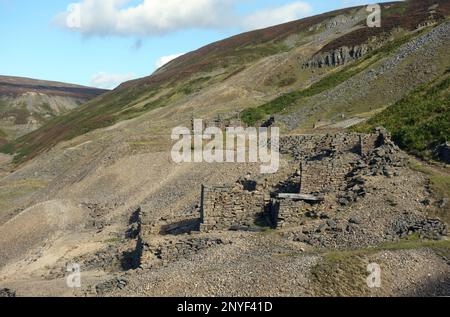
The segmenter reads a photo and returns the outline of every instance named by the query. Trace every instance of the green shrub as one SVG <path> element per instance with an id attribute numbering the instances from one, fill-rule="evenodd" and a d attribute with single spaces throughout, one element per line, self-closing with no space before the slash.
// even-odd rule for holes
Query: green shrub
<path id="1" fill-rule="evenodd" d="M 356 126 L 352 130 L 358 132 L 367 132 L 378 126 L 383 126 L 391 132 L 394 140 L 400 147 L 413 154 L 425 159 L 431 158 L 433 148 L 438 145 L 450 140 L 450 77 L 447 72 L 442 78 L 428 85 L 421 86 L 413 92 L 371 119 L 367 123 Z"/>
<path id="2" fill-rule="evenodd" d="M 7 143 L 0 147 L 0 152 L 2 153 L 9 154 L 13 154 L 15 152 L 15 148 L 14 144 L 10 143 Z"/>

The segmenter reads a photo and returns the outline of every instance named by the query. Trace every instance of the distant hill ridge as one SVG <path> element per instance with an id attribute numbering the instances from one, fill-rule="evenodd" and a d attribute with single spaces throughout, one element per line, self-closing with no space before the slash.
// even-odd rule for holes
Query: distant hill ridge
<path id="1" fill-rule="evenodd" d="M 35 79 L 0 75 L 0 95 L 8 95 L 17 96 L 29 92 L 44 93 L 42 94 L 53 95 L 68 96 L 89 98 L 93 98 L 108 91 L 108 90 L 78 85 L 52 81 L 40 80 Z"/>
<path id="2" fill-rule="evenodd" d="M 0 76 L 0 145 L 35 130 L 51 119 L 74 109 L 92 99 L 107 92 L 109 90 L 100 89 L 78 85 L 59 82 L 10 76 Z"/>

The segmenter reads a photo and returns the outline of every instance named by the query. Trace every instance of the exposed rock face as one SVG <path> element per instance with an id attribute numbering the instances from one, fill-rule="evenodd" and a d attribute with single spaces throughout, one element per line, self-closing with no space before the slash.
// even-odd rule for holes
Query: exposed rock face
<path id="1" fill-rule="evenodd" d="M 335 50 L 325 53 L 317 54 L 309 61 L 303 64 L 303 68 L 321 68 L 327 66 L 334 67 L 347 64 L 349 62 L 360 58 L 367 54 L 370 50 L 369 46 L 365 44 L 349 47 L 345 46 Z"/>
<path id="2" fill-rule="evenodd" d="M 353 15 L 346 15 L 344 14 L 333 17 L 315 25 L 309 28 L 309 32 L 321 32 L 317 39 L 323 40 L 333 34 L 345 32 L 367 18 L 367 13 L 364 8 Z"/>

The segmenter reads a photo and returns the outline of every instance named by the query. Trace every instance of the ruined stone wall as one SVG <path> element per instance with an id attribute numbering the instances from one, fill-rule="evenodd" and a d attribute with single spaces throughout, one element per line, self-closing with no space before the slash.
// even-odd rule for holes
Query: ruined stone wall
<path id="1" fill-rule="evenodd" d="M 345 184 L 345 176 L 352 171 L 354 162 L 357 160 L 358 156 L 347 153 L 339 156 L 332 157 L 314 161 L 304 161 L 301 165 L 301 181 L 300 192 L 304 194 L 321 193 L 325 193 L 339 191 Z"/>
<path id="2" fill-rule="evenodd" d="M 331 146 L 331 150 L 335 152 L 343 153 L 348 152 L 357 154 L 361 155 L 361 135 L 356 133 L 346 134 L 342 133 L 340 134 L 336 134 L 332 139 Z"/>
<path id="3" fill-rule="evenodd" d="M 292 155 L 300 165 L 300 183 L 292 194 L 302 194 L 290 199 L 281 198 L 275 198 L 269 201 L 265 200 L 263 189 L 256 186 L 245 186 L 245 183 L 238 183 L 234 186 L 226 187 L 203 187 L 201 205 L 201 231 L 240 229 L 252 227 L 268 218 L 274 227 L 293 226 L 300 224 L 306 212 L 312 208 L 312 204 L 308 203 L 304 195 L 317 194 L 334 194 L 337 198 L 339 193 L 348 189 L 347 179 L 358 164 L 363 164 L 361 160 L 369 158 L 382 144 L 390 144 L 390 137 L 384 129 L 377 129 L 376 133 L 367 135 L 355 133 L 344 133 L 321 135 L 305 135 L 284 137 L 280 141 L 280 153 Z M 265 193 L 275 197 L 276 192 Z M 375 162 L 382 161 L 379 157 Z"/>
<path id="4" fill-rule="evenodd" d="M 283 154 L 292 155 L 295 159 L 299 160 L 306 157 L 316 155 L 320 149 L 318 149 L 318 145 L 322 140 L 325 137 L 321 135 L 300 135 L 296 136 L 288 136 L 280 138 L 280 153 Z"/>
<path id="5" fill-rule="evenodd" d="M 343 133 L 338 134 L 329 134 L 325 135 L 311 136 L 299 141 L 297 147 L 303 148 L 303 157 L 313 157 L 321 154 L 325 152 L 347 152 L 360 153 L 360 139 L 359 134 L 353 133 L 354 134 Z"/>
<path id="6" fill-rule="evenodd" d="M 200 231 L 221 230 L 227 230 L 235 228 L 250 227 L 254 226 L 257 221 L 263 215 L 265 208 L 264 194 L 257 191 L 250 192 L 245 190 L 240 186 L 218 187 L 209 187 L 203 186 L 202 191 L 201 216 Z"/>
<path id="7" fill-rule="evenodd" d="M 239 114 L 236 115 L 228 117 L 224 117 L 219 115 L 212 119 L 202 119 L 202 125 L 203 123 L 202 129 L 204 130 L 211 127 L 215 127 L 220 129 L 224 131 L 228 128 L 237 128 L 242 127 L 246 128 L 246 126 L 242 121 L 240 118 Z M 194 118 L 192 118 L 191 121 L 191 129 L 194 130 Z"/>
<path id="8" fill-rule="evenodd" d="M 357 154 L 361 154 L 362 148 L 362 134 L 354 133 L 340 133 L 338 134 L 316 135 L 303 135 L 282 137 L 280 141 L 280 152 L 283 154 L 288 154 L 293 155 L 295 159 L 302 160 L 309 158 L 313 158 L 328 152 L 333 153 L 337 152 L 340 153 L 351 152 Z M 377 138 L 377 134 L 373 137 Z"/>
<path id="9" fill-rule="evenodd" d="M 365 157 L 367 156 L 376 148 L 379 137 L 379 135 L 377 134 L 368 134 L 366 135 L 362 135 L 360 136 L 361 150 L 361 154 Z"/>
<path id="10" fill-rule="evenodd" d="M 227 244 L 230 242 L 219 238 L 213 238 L 205 237 L 200 235 L 200 236 L 185 238 L 186 237 L 176 238 L 158 239 L 152 236 L 143 241 L 143 251 L 141 257 L 141 266 L 148 269 L 160 267 L 183 259 L 188 259 L 197 254 L 211 248 Z"/>
<path id="11" fill-rule="evenodd" d="M 306 210 L 307 204 L 306 202 L 297 200 L 289 199 L 273 199 L 270 203 L 269 213 L 269 217 L 273 227 L 278 228 L 282 228 L 292 226 L 299 226 L 304 219 L 304 214 Z"/>
<path id="12" fill-rule="evenodd" d="M 344 133 L 321 135 L 303 135 L 282 137 L 280 140 L 280 153 L 292 155 L 295 159 L 299 160 L 312 159 L 325 153 L 331 154 L 334 153 L 347 153 L 349 152 L 363 156 L 367 156 L 376 148 L 380 146 L 390 139 L 390 135 L 382 129 L 377 129 L 376 133 L 369 134 L 351 133 Z"/>

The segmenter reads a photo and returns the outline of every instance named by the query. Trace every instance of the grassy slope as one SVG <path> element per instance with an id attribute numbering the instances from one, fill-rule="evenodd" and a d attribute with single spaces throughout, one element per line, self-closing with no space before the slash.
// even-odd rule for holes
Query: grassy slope
<path id="1" fill-rule="evenodd" d="M 342 36 L 332 41 L 323 47 L 318 53 L 328 52 L 346 46 L 350 47 L 365 43 L 375 36 L 382 38 L 399 27 L 407 31 L 413 31 L 420 25 L 424 24 L 430 16 L 430 8 L 432 5 L 439 4 L 433 16 L 435 20 L 440 21 L 444 20 L 450 13 L 450 2 L 442 0 L 425 0 L 421 1 L 413 1 L 391 4 L 385 4 L 382 12 L 383 22 L 381 28 L 373 28 L 363 27 Z M 328 76 L 306 89 L 289 93 L 284 95 L 258 107 L 245 110 L 242 114 L 242 120 L 249 125 L 253 125 L 265 119 L 269 116 L 290 109 L 301 106 L 304 99 L 318 94 L 335 87 L 362 71 L 368 68 L 378 60 L 386 56 L 394 50 L 411 39 L 413 35 L 409 34 L 402 38 L 398 39 L 377 50 L 372 52 L 356 63 L 344 67 Z"/>
<path id="2" fill-rule="evenodd" d="M 438 202 L 443 199 L 450 197 L 450 169 L 442 167 L 436 167 L 432 165 L 425 165 L 419 162 L 412 161 L 410 164 L 410 168 L 414 170 L 422 173 L 426 175 L 429 179 L 430 184 L 430 188 L 435 198 Z M 443 220 L 448 224 L 450 224 L 450 205 L 448 203 L 441 208 L 435 209 L 433 212 L 433 216 L 436 216 Z"/>
<path id="3" fill-rule="evenodd" d="M 363 132 L 369 131 L 378 126 L 384 126 L 391 132 L 395 142 L 404 149 L 411 153 L 424 158 L 430 158 L 434 147 L 450 139 L 450 68 L 442 77 L 430 84 L 422 86 L 392 106 L 372 118 L 367 122 L 351 129 L 353 130 Z"/>
<path id="4" fill-rule="evenodd" d="M 439 20 L 443 20 L 450 12 L 450 3 L 446 0 L 421 0 L 419 1 L 407 1 L 390 6 L 390 4 L 384 4 L 382 11 L 382 23 L 380 28 L 370 28 L 366 27 L 358 29 L 334 40 L 323 47 L 319 52 L 328 52 L 346 46 L 352 46 L 367 42 L 373 37 L 381 36 L 385 33 L 388 33 L 399 26 L 406 30 L 412 31 L 416 29 L 418 25 L 426 24 L 429 16 L 430 7 L 437 4 L 439 5 L 435 10 L 434 19 Z"/>
<path id="5" fill-rule="evenodd" d="M 131 91 L 115 93 L 108 93 L 95 99 L 67 114 L 53 119 L 46 124 L 41 128 L 19 139 L 12 145 L 7 145 L 10 151 L 13 147 L 17 154 L 15 158 L 16 163 L 33 157 L 40 153 L 44 149 L 49 148 L 61 141 L 69 139 L 96 129 L 109 126 L 117 122 L 119 118 L 127 119 L 132 117 L 141 111 L 151 109 L 159 106 L 159 102 L 156 100 L 143 105 L 142 108 L 127 112 L 126 110 L 134 105 L 134 102 L 139 102 L 139 95 Z M 146 95 L 151 96 L 151 92 Z"/>
<path id="6" fill-rule="evenodd" d="M 1 147 L 8 143 L 8 141 L 6 133 L 0 129 L 0 147 Z"/>
<path id="7" fill-rule="evenodd" d="M 10 152 L 14 150 L 12 143 L 3 149 L 3 147 L 8 140 L 14 140 L 17 135 L 21 135 L 28 132 L 37 125 L 41 125 L 47 122 L 52 118 L 58 117 L 63 113 L 67 113 L 70 109 L 109 91 L 106 90 L 63 83 L 46 81 L 20 77 L 0 76 L 0 127 L 3 131 L 0 134 L 0 146 L 3 152 Z M 29 122 L 34 124 L 28 125 Z"/>
<path id="8" fill-rule="evenodd" d="M 13 96 L 19 96 L 25 93 L 32 92 L 45 94 L 51 96 L 56 96 L 77 98 L 89 100 L 109 91 L 107 90 L 84 86 L 59 82 L 55 82 L 35 79 L 20 77 L 4 76 L 0 75 L 0 95 Z"/>
<path id="9" fill-rule="evenodd" d="M 184 79 L 176 80 L 160 83 L 135 82 L 131 85 L 125 85 L 114 91 L 101 96 L 74 110 L 67 114 L 51 120 L 41 128 L 19 139 L 12 145 L 8 145 L 9 151 L 13 147 L 16 154 L 14 162 L 20 163 L 32 158 L 62 141 L 70 139 L 97 129 L 110 126 L 118 122 L 134 118 L 157 108 L 165 106 L 192 94 L 217 81 L 223 80 L 230 73 L 235 71 L 237 66 L 249 60 L 255 61 L 265 56 L 272 55 L 285 49 L 282 45 L 276 45 L 270 42 L 265 49 L 251 47 L 237 50 L 235 56 L 229 56 L 226 72 L 213 78 L 208 76 L 197 78 L 188 77 Z"/>
<path id="10" fill-rule="evenodd" d="M 327 90 L 335 87 L 361 72 L 367 69 L 376 62 L 392 53 L 392 51 L 411 40 L 418 33 L 409 34 L 388 44 L 381 48 L 373 51 L 357 62 L 350 64 L 332 73 L 305 89 L 288 93 L 277 98 L 267 103 L 256 108 L 252 108 L 242 111 L 241 118 L 247 125 L 253 125 L 260 121 L 265 119 L 267 116 L 285 111 L 291 111 L 296 109 L 296 107 L 301 106 L 303 99 L 317 95 Z"/>
<path id="11" fill-rule="evenodd" d="M 15 163 L 20 163 L 33 158 L 40 153 L 49 149 L 61 141 L 68 140 L 93 130 L 112 125 L 120 121 L 136 117 L 156 108 L 165 106 L 206 87 L 215 81 L 222 80 L 229 77 L 248 63 L 252 63 L 263 57 L 272 55 L 289 49 L 283 44 L 283 40 L 293 34 L 299 34 L 328 18 L 352 12 L 353 8 L 331 12 L 326 14 L 292 22 L 266 29 L 246 33 L 221 41 L 214 43 L 176 59 L 149 77 L 125 83 L 115 90 L 96 99 L 66 115 L 52 120 L 40 129 L 19 139 L 13 146 L 9 145 L 9 151 L 13 148 L 16 153 Z M 335 86 L 353 76 L 369 66 L 402 42 L 397 41 L 378 51 L 371 54 L 361 61 L 332 74 L 305 90 L 293 92 L 260 107 L 243 113 L 244 122 L 253 123 L 261 119 L 266 115 L 278 112 L 290 105 L 297 105 L 302 99 L 317 94 Z M 210 72 L 219 69 L 225 69 L 224 73 L 218 78 L 208 78 Z M 386 11 L 393 10 L 404 4 L 394 3 Z M 199 76 L 207 79 L 198 80 Z M 403 23 L 401 19 L 397 23 Z"/>
<path id="12" fill-rule="evenodd" d="M 184 55 L 168 64 L 151 76 L 123 84 L 115 90 L 99 97 L 63 116 L 51 120 L 41 128 L 19 139 L 13 144 L 7 145 L 7 150 L 16 152 L 15 162 L 20 163 L 33 158 L 40 153 L 49 149 L 61 141 L 68 140 L 96 129 L 109 126 L 121 121 L 137 117 L 158 107 L 162 107 L 172 103 L 205 87 L 217 80 L 223 80 L 235 74 L 248 63 L 253 63 L 264 57 L 273 55 L 290 49 L 283 44 L 284 39 L 293 34 L 298 34 L 321 22 L 325 19 L 350 12 L 353 8 L 340 10 L 269 28 L 250 32 L 235 36 L 225 40 L 213 43 L 198 50 Z M 214 78 L 208 78 L 208 73 L 219 69 L 225 69 L 224 73 Z M 199 80 L 199 76 L 204 78 Z"/>

